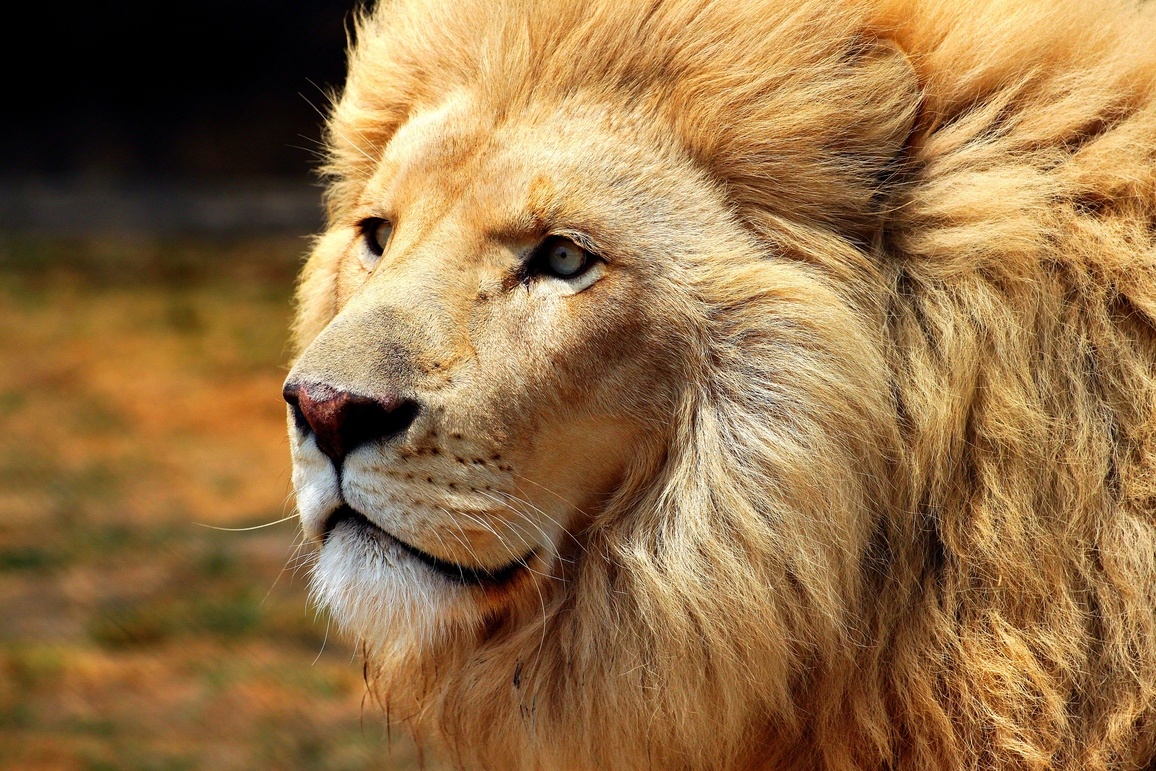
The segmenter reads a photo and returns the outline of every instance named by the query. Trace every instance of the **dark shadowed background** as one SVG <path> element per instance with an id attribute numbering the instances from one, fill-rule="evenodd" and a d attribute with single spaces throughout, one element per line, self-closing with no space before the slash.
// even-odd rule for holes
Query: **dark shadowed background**
<path id="1" fill-rule="evenodd" d="M 5 119 L 0 124 L 0 172 L 4 193 L 0 223 L 9 228 L 68 228 L 76 232 L 117 227 L 213 231 L 257 228 L 307 231 L 316 226 L 316 191 L 308 188 L 328 93 L 343 80 L 345 38 L 350 25 L 353 2 L 275 2 L 271 0 L 208 0 L 183 5 L 138 2 L 42 4 L 26 5 L 30 18 L 10 28 L 10 36 L 25 41 L 0 53 L 7 78 Z M 244 204 L 246 197 L 272 191 L 283 197 L 282 210 L 251 204 L 250 223 L 198 211 L 178 211 L 182 196 Z M 135 206 L 156 211 L 155 222 L 130 210 Z M 72 198 L 85 210 L 69 210 Z M 88 211 L 99 202 L 107 211 Z"/>
<path id="2" fill-rule="evenodd" d="M 376 705 L 366 698 L 359 661 L 305 598 L 309 549 L 298 550 L 280 388 L 285 372 L 293 277 L 320 221 L 318 181 L 312 176 L 327 90 L 340 85 L 352 2 L 212 1 L 193 3 L 46 3 L 26 5 L 19 22 L 10 17 L 0 63 L 6 76 L 0 136 L 0 767 L 104 769 L 407 768 L 415 761 L 412 747 L 388 736 Z"/>

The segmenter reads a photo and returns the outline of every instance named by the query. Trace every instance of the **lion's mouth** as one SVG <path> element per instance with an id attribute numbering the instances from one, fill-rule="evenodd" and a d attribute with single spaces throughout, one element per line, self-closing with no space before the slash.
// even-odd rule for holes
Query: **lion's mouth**
<path id="1" fill-rule="evenodd" d="M 398 538 L 372 522 L 364 515 L 347 504 L 343 504 L 332 512 L 326 521 L 322 537 L 323 543 L 338 525 L 346 522 L 372 536 L 386 540 L 420 562 L 432 571 L 453 583 L 465 586 L 501 586 L 511 581 L 520 571 L 528 569 L 529 562 L 534 556 L 534 551 L 500 568 L 492 569 L 465 566 L 436 557 Z"/>

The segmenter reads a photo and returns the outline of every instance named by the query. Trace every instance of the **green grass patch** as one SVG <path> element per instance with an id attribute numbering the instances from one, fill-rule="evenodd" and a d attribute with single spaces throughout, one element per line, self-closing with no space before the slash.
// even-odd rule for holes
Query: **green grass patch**
<path id="1" fill-rule="evenodd" d="M 64 555 L 59 551 L 37 546 L 15 546 L 0 549 L 0 572 L 17 572 L 26 571 L 41 572 L 50 570 L 65 564 L 66 560 Z"/>

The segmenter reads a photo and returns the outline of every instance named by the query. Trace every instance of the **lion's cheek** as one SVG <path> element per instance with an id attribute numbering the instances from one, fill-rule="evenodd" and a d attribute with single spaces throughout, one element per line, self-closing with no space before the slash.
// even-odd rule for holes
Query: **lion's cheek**
<path id="1" fill-rule="evenodd" d="M 520 487 L 532 504 L 547 510 L 558 510 L 561 501 L 568 516 L 559 525 L 572 529 L 577 528 L 615 492 L 634 454 L 645 454 L 642 427 L 628 420 L 585 419 L 561 426 L 554 426 L 544 432 L 524 451 L 526 456 L 517 475 L 528 482 Z"/>

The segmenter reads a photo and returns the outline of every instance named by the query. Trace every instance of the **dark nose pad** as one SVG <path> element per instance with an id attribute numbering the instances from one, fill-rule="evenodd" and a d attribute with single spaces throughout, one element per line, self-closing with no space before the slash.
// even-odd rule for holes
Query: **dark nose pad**
<path id="1" fill-rule="evenodd" d="M 387 439 L 402 434 L 413 422 L 421 410 L 417 402 L 397 396 L 371 397 L 349 393 L 323 384 L 309 384 L 290 382 L 284 387 L 283 396 L 293 410 L 296 422 L 300 429 L 314 434 L 318 447 L 339 466 L 348 453 L 365 443 Z"/>

